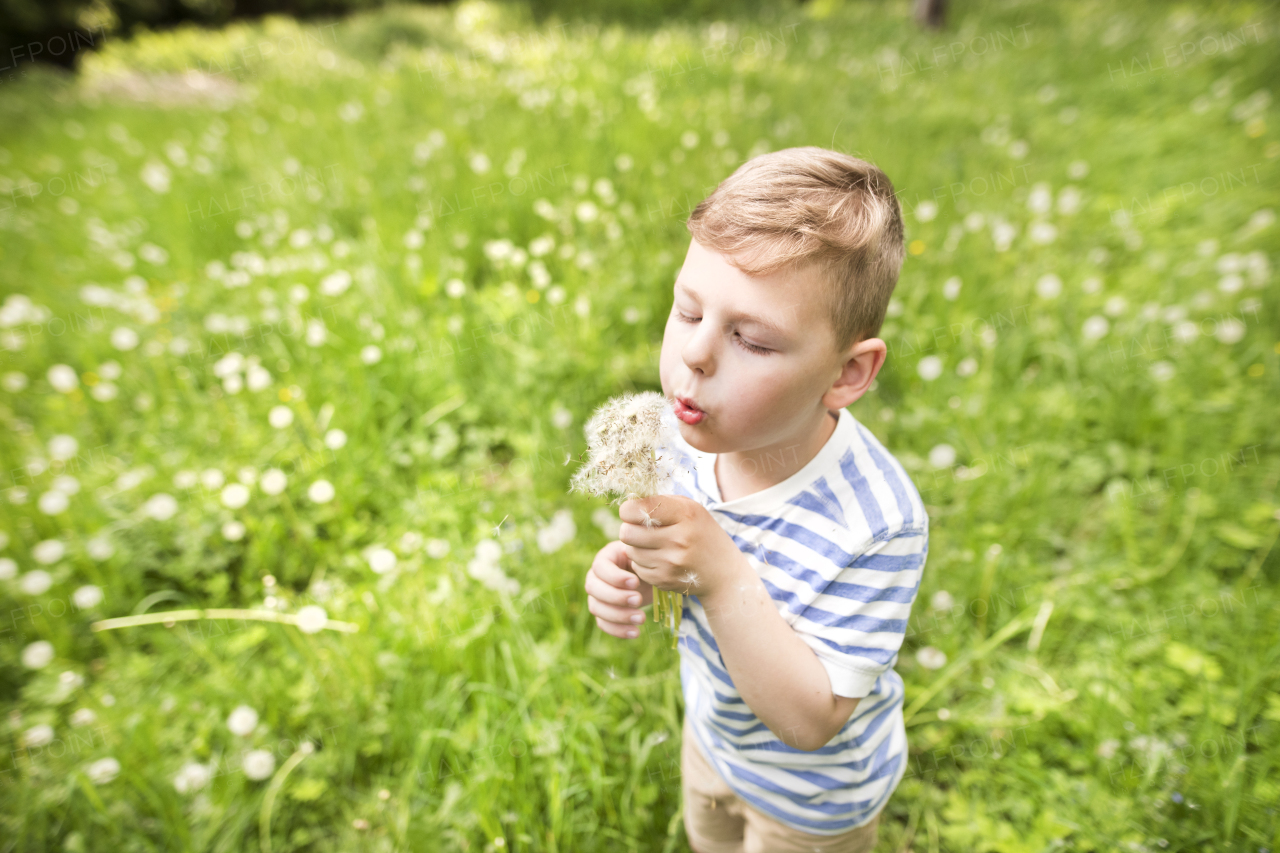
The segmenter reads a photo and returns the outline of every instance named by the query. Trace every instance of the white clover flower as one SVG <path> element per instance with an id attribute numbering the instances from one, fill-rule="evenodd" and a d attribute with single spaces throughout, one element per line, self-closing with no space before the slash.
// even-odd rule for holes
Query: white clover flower
<path id="1" fill-rule="evenodd" d="M 37 569 L 26 573 L 20 578 L 20 587 L 24 593 L 34 596 L 40 595 L 47 591 L 52 585 L 52 577 L 47 571 Z"/>
<path id="2" fill-rule="evenodd" d="M 66 364 L 57 364 L 48 369 L 47 378 L 53 388 L 62 393 L 69 393 L 77 389 L 79 385 L 79 379 L 75 370 Z"/>
<path id="3" fill-rule="evenodd" d="M 51 485 L 54 490 L 58 491 L 67 496 L 78 494 L 81 487 L 79 480 L 72 476 L 63 474 L 54 479 Z"/>
<path id="4" fill-rule="evenodd" d="M 128 327 L 117 327 L 112 332 L 110 338 L 111 345 L 118 350 L 123 351 L 129 351 L 135 349 L 139 342 L 139 337 L 135 331 Z"/>
<path id="5" fill-rule="evenodd" d="M 177 499 L 166 493 L 158 493 L 147 499 L 142 508 L 144 514 L 158 521 L 164 521 L 173 517 L 178 509 Z"/>
<path id="6" fill-rule="evenodd" d="M 1246 327 L 1244 323 L 1234 318 L 1228 318 L 1216 324 L 1215 335 L 1222 343 L 1229 344 L 1234 344 L 1241 340 L 1245 335 L 1246 331 Z"/>
<path id="7" fill-rule="evenodd" d="M 286 428 L 292 424 L 294 417 L 294 413 L 289 407 L 282 405 L 277 405 L 270 410 L 268 419 L 271 426 L 277 429 L 282 429 Z"/>
<path id="8" fill-rule="evenodd" d="M 930 465 L 935 468 L 944 468 L 954 465 L 956 458 L 956 450 L 949 444 L 942 443 L 933 447 L 929 452 L 928 457 Z"/>
<path id="9" fill-rule="evenodd" d="M 41 747 L 53 742 L 55 734 L 53 728 L 47 724 L 38 724 L 24 731 L 22 738 L 22 744 L 26 747 Z"/>
<path id="10" fill-rule="evenodd" d="M 277 468 L 271 468 L 264 472 L 259 484 L 262 491 L 269 496 L 274 496 L 283 492 L 287 485 L 287 477 L 283 471 Z"/>
<path id="11" fill-rule="evenodd" d="M 38 500 L 37 505 L 39 509 L 43 514 L 51 516 L 59 514 L 66 511 L 69 505 L 69 499 L 62 491 L 52 490 L 43 493 Z"/>
<path id="12" fill-rule="evenodd" d="M 244 524 L 237 520 L 230 520 L 222 525 L 221 532 L 225 540 L 232 542 L 240 541 L 246 535 L 246 528 Z"/>
<path id="13" fill-rule="evenodd" d="M 367 559 L 372 570 L 377 574 L 384 574 L 392 570 L 396 567 L 397 561 L 396 555 L 391 551 L 385 547 L 377 546 L 368 550 L 367 555 Z"/>
<path id="14" fill-rule="evenodd" d="M 248 487 L 240 483 L 233 483 L 226 486 L 221 493 L 221 501 L 224 506 L 233 509 L 237 509 L 246 505 L 250 497 L 250 491 Z"/>
<path id="15" fill-rule="evenodd" d="M 947 658 L 946 653 L 932 646 L 926 646 L 921 648 L 917 651 L 915 656 L 918 663 L 926 669 L 935 670 L 942 668 L 947 662 Z"/>
<path id="16" fill-rule="evenodd" d="M 1108 333 L 1110 326 L 1109 321 L 1104 317 L 1100 315 L 1093 315 L 1086 320 L 1083 325 L 1082 330 L 1083 337 L 1087 340 L 1095 340 L 1104 336 Z"/>
<path id="17" fill-rule="evenodd" d="M 82 610 L 90 609 L 98 605 L 103 599 L 103 592 L 97 585 L 86 585 L 78 588 L 73 592 L 72 599 L 76 607 Z"/>
<path id="18" fill-rule="evenodd" d="M 23 665 L 29 669 L 42 669 L 53 660 L 55 653 L 54 647 L 48 641 L 38 640 L 26 646 L 23 651 L 22 656 Z"/>
<path id="19" fill-rule="evenodd" d="M 324 443 L 329 449 L 336 450 L 342 448 L 347 442 L 347 435 L 342 429 L 334 428 L 327 431 L 324 437 Z"/>
<path id="20" fill-rule="evenodd" d="M 353 281 L 352 275 L 347 270 L 337 270 L 321 280 L 319 287 L 321 293 L 327 296 L 336 296 L 340 295 L 348 289 Z"/>
<path id="21" fill-rule="evenodd" d="M 576 526 L 573 520 L 572 510 L 566 509 L 560 509 L 554 514 L 551 522 L 538 530 L 536 537 L 539 549 L 544 553 L 553 553 L 572 540 L 576 535 Z"/>
<path id="22" fill-rule="evenodd" d="M 242 763 L 243 770 L 249 779 L 259 781 L 271 776 L 275 767 L 275 759 L 270 751 L 259 749 L 255 749 L 245 754 Z"/>
<path id="23" fill-rule="evenodd" d="M 1060 295 L 1062 291 L 1062 282 L 1060 277 L 1051 273 L 1041 276 L 1037 281 L 1035 287 L 1037 294 L 1041 297 L 1047 299 L 1053 299 Z"/>
<path id="24" fill-rule="evenodd" d="M 110 558 L 114 553 L 114 546 L 108 538 L 104 537 L 96 537 L 86 542 L 86 549 L 90 557 L 97 561 L 103 561 Z"/>
<path id="25" fill-rule="evenodd" d="M 262 390 L 270 386 L 272 379 L 271 373 L 266 369 L 257 364 L 248 369 L 246 376 L 246 380 L 249 390 L 254 392 Z"/>
<path id="26" fill-rule="evenodd" d="M 115 779 L 119 773 L 121 768 L 120 763 L 114 757 L 107 757 L 89 764 L 86 769 L 86 774 L 95 785 L 107 784 Z"/>
<path id="27" fill-rule="evenodd" d="M 65 461 L 71 459 L 77 453 L 79 445 L 78 441 L 72 436 L 63 434 L 59 434 L 52 437 L 49 442 L 49 452 L 51 457 L 56 460 Z"/>
<path id="28" fill-rule="evenodd" d="M 312 634 L 319 632 L 324 628 L 327 622 L 327 614 L 323 607 L 316 605 L 307 605 L 300 609 L 295 616 L 295 623 L 302 632 Z"/>
<path id="29" fill-rule="evenodd" d="M 257 712 L 252 707 L 245 705 L 238 705 L 231 713 L 226 724 L 232 733 L 244 737 L 252 733 L 257 726 L 259 718 Z"/>
<path id="30" fill-rule="evenodd" d="M 936 379 L 941 375 L 943 368 L 943 361 L 937 356 L 924 356 L 918 363 L 917 368 L 918 375 L 925 381 L 932 381 Z"/>
<path id="31" fill-rule="evenodd" d="M 326 503 L 333 499 L 336 493 L 332 484 L 328 480 L 321 479 L 312 483 L 308 490 L 308 497 L 312 502 L 320 504 Z"/>
<path id="32" fill-rule="evenodd" d="M 187 762 L 173 778 L 173 784 L 178 793 L 183 794 L 199 790 L 209 782 L 213 775 L 210 766 L 197 762 Z"/>

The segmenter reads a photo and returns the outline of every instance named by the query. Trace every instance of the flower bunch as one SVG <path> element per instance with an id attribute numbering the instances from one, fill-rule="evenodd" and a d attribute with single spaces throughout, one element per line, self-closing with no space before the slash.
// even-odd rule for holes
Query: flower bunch
<path id="1" fill-rule="evenodd" d="M 673 471 L 673 463 L 670 453 L 661 453 L 658 449 L 669 445 L 677 430 L 670 404 L 662 394 L 650 391 L 612 398 L 596 410 L 585 426 L 589 455 L 588 461 L 572 476 L 570 491 L 585 492 L 596 496 L 615 495 L 614 503 L 661 494 L 668 488 Z M 654 588 L 655 620 L 660 624 L 669 624 L 672 631 L 672 648 L 676 648 L 683 598 L 682 593 Z M 656 519 L 646 518 L 644 525 L 653 526 L 659 523 Z"/>

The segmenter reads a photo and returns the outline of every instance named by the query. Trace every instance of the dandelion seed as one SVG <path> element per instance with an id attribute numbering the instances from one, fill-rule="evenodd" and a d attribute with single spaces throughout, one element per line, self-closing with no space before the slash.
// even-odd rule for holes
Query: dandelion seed
<path id="1" fill-rule="evenodd" d="M 22 736 L 22 745 L 26 747 L 41 747 L 51 743 L 54 739 L 54 731 L 52 727 L 46 724 L 38 724 L 25 731 Z"/>
<path id="2" fill-rule="evenodd" d="M 94 762 L 88 765 L 85 771 L 90 780 L 96 785 L 106 784 L 114 780 L 120 772 L 121 766 L 116 758 L 108 757 Z"/>
<path id="3" fill-rule="evenodd" d="M 943 368 L 943 364 L 941 358 L 934 356 L 925 356 L 918 362 L 917 369 L 918 374 L 924 381 L 932 381 L 936 379 L 941 375 Z"/>
<path id="4" fill-rule="evenodd" d="M 62 393 L 69 393 L 77 389 L 79 385 L 79 379 L 74 369 L 64 364 L 58 364 L 51 367 L 47 373 L 48 380 L 53 388 Z"/>
<path id="5" fill-rule="evenodd" d="M 948 611 L 952 609 L 955 603 L 951 594 L 945 590 L 939 590 L 932 595 L 930 599 L 930 608 L 939 611 Z"/>
<path id="6" fill-rule="evenodd" d="M 196 762 L 187 762 L 173 778 L 173 784 L 178 793 L 183 794 L 193 792 L 205 787 L 212 777 L 212 769 L 207 765 Z"/>
<path id="7" fill-rule="evenodd" d="M 294 417 L 293 411 L 289 407 L 281 405 L 277 405 L 270 410 L 268 419 L 271 426 L 277 429 L 282 429 L 286 428 L 292 424 Z"/>
<path id="8" fill-rule="evenodd" d="M 282 470 L 275 468 L 271 468 L 264 472 L 259 484 L 262 491 L 269 496 L 274 496 L 283 492 L 287 485 L 287 477 Z"/>
<path id="9" fill-rule="evenodd" d="M 251 706 L 241 705 L 234 708 L 228 719 L 227 726 L 232 733 L 242 737 L 250 735 L 257 726 L 259 718 L 258 713 Z"/>
<path id="10" fill-rule="evenodd" d="M 270 751 L 259 749 L 255 749 L 245 754 L 241 764 L 247 778 L 257 781 L 265 779 L 271 776 L 275 768 L 275 759 Z"/>
<path id="11" fill-rule="evenodd" d="M 24 574 L 20 581 L 20 586 L 23 592 L 29 595 L 36 596 L 44 593 L 52 586 L 52 576 L 46 571 L 37 569 Z"/>
<path id="12" fill-rule="evenodd" d="M 32 555 L 36 562 L 46 565 L 54 563 L 63 557 L 66 549 L 64 544 L 61 540 L 52 539 L 39 542 L 32 550 Z"/>
<path id="13" fill-rule="evenodd" d="M 935 446 L 930 450 L 928 457 L 930 465 L 935 468 L 945 468 L 954 465 L 956 458 L 956 451 L 951 445 L 943 443 Z"/>
<path id="14" fill-rule="evenodd" d="M 302 632 L 310 634 L 316 633 L 323 629 L 327 623 L 327 614 L 323 607 L 316 605 L 308 605 L 300 609 L 295 616 L 295 623 Z"/>
<path id="15" fill-rule="evenodd" d="M 1093 315 L 1084 322 L 1082 329 L 1082 334 L 1086 340 L 1095 340 L 1104 336 L 1108 333 L 1110 324 L 1106 318 L 1100 315 Z"/>
<path id="16" fill-rule="evenodd" d="M 947 656 L 943 651 L 932 646 L 924 646 L 916 652 L 916 659 L 919 664 L 926 669 L 935 670 L 942 668 L 947 663 Z"/>
<path id="17" fill-rule="evenodd" d="M 223 489 L 221 495 L 221 500 L 224 506 L 233 509 L 237 509 L 244 506 L 248 503 L 250 496 L 250 491 L 248 487 L 240 483 L 232 483 Z"/>
<path id="18" fill-rule="evenodd" d="M 74 591 L 72 596 L 73 602 L 78 609 L 85 610 L 95 607 L 103 600 L 103 592 L 97 585 L 86 585 L 78 588 Z"/>
<path id="19" fill-rule="evenodd" d="M 143 514 L 159 521 L 171 519 L 178 509 L 178 503 L 174 497 L 166 493 L 156 493 L 142 506 Z"/>
<path id="20" fill-rule="evenodd" d="M 38 640 L 26 646 L 22 653 L 22 661 L 24 666 L 29 669 L 43 669 L 53 660 L 55 653 L 54 647 L 48 641 Z"/>

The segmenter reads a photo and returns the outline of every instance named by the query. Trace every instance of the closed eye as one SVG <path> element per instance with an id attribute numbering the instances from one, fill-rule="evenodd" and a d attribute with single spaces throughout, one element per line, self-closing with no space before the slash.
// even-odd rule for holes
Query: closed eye
<path id="1" fill-rule="evenodd" d="M 768 354 L 772 352 L 771 349 L 753 344 L 748 342 L 744 339 L 735 331 L 734 336 L 735 340 L 745 349 L 750 352 L 758 354 Z M 698 322 L 701 318 L 690 317 L 678 311 L 677 316 L 684 322 Z"/>

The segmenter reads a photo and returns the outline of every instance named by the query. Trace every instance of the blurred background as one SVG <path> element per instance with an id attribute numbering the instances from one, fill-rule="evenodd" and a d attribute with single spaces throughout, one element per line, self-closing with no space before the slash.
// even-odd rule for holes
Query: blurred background
<path id="1" fill-rule="evenodd" d="M 617 535 L 616 511 L 568 490 L 592 410 L 617 393 L 659 389 L 657 358 L 692 207 L 747 158 L 784 147 L 815 144 L 868 158 L 891 176 L 902 200 L 909 252 L 883 331 L 890 356 L 873 392 L 850 408 L 907 465 L 931 513 L 931 552 L 897 668 L 907 685 L 908 768 L 881 821 L 879 851 L 1266 851 L 1280 849 L 1280 622 L 1277 618 L 1280 330 L 1276 305 L 1277 7 L 1270 3 L 852 2 L 455 2 L 0 2 L 0 653 L 0 851 L 623 851 L 681 851 L 678 657 L 659 628 L 626 643 L 598 631 L 581 587 L 594 552 Z"/>

